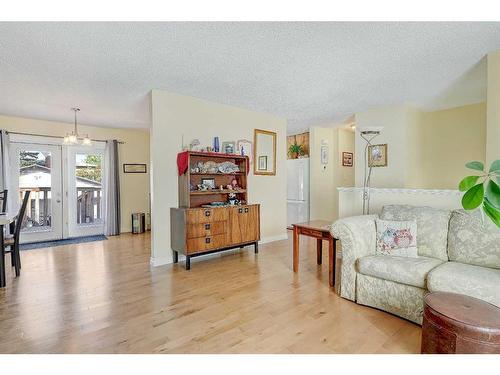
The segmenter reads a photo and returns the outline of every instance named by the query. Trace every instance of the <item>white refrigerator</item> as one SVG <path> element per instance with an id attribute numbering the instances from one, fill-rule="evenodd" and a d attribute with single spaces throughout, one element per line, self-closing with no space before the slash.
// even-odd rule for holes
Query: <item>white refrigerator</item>
<path id="1" fill-rule="evenodd" d="M 289 228 L 292 224 L 309 221 L 309 158 L 304 158 L 300 159 L 291 159 L 287 160 L 287 225 Z"/>

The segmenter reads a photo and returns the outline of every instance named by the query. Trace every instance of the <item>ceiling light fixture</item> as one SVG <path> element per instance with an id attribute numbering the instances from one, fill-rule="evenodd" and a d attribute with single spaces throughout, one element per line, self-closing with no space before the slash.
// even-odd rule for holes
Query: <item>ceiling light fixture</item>
<path id="1" fill-rule="evenodd" d="M 79 136 L 77 126 L 78 126 L 77 121 L 77 114 L 80 110 L 80 108 L 76 107 L 70 109 L 75 112 L 74 113 L 74 129 L 69 135 L 68 132 L 64 138 L 63 143 L 65 145 L 77 145 L 78 143 L 78 138 Z M 93 145 L 92 144 L 91 140 L 88 135 L 85 135 L 85 136 L 82 141 L 82 145 L 89 146 Z"/>

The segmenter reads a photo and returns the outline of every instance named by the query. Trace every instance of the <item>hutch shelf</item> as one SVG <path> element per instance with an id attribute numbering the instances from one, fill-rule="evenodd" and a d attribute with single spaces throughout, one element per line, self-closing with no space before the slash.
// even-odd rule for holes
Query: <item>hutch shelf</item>
<path id="1" fill-rule="evenodd" d="M 256 204 L 249 204 L 247 192 L 247 174 L 249 165 L 247 156 L 213 153 L 195 152 L 189 151 L 187 155 L 187 170 L 178 177 L 179 190 L 179 207 L 170 209 L 171 221 L 171 244 L 173 251 L 174 263 L 178 263 L 178 253 L 184 254 L 186 258 L 186 269 L 190 270 L 190 259 L 193 257 L 236 248 L 242 248 L 248 245 L 254 245 L 255 253 L 258 253 L 258 242 L 260 238 L 260 206 Z M 231 162 L 238 166 L 239 172 L 225 173 L 214 173 L 192 172 L 198 164 L 212 162 L 218 164 L 225 162 Z M 215 188 L 207 190 L 201 190 L 197 187 L 202 184 L 202 179 L 211 179 Z M 235 194 L 238 204 L 228 205 L 231 192 Z M 235 178 L 238 187 L 234 189 L 227 189 Z M 211 205 L 216 202 L 221 206 Z"/>

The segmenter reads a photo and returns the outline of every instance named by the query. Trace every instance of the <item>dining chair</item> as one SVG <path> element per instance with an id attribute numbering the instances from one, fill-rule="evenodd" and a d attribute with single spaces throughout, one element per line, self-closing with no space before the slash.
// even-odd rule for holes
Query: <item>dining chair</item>
<path id="1" fill-rule="evenodd" d="M 5 249 L 5 253 L 10 253 L 13 265 L 15 268 L 15 273 L 17 278 L 20 274 L 21 264 L 19 246 L 20 233 L 22 228 L 22 224 L 26 211 L 26 209 L 30 194 L 31 191 L 27 190 L 24 195 L 22 204 L 17 217 L 15 221 L 15 227 L 13 236 L 5 238 L 4 243 Z"/>
<path id="2" fill-rule="evenodd" d="M 1 212 L 4 213 L 6 212 L 7 206 L 7 202 L 8 190 L 2 190 L 4 191 L 0 191 L 0 201 L 2 201 L 1 206 Z"/>

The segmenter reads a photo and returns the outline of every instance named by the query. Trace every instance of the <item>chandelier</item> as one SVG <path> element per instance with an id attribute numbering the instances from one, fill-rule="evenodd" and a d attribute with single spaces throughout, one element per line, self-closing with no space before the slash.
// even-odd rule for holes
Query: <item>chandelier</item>
<path id="1" fill-rule="evenodd" d="M 75 112 L 74 113 L 74 129 L 71 133 L 67 133 L 65 137 L 64 136 L 63 144 L 66 145 L 78 145 L 80 136 L 78 133 L 77 125 L 77 114 L 80 110 L 81 109 L 76 107 L 70 109 Z M 81 144 L 87 146 L 91 146 L 92 144 L 91 140 L 88 135 L 84 135 L 86 136 L 82 138 L 82 140 Z"/>

